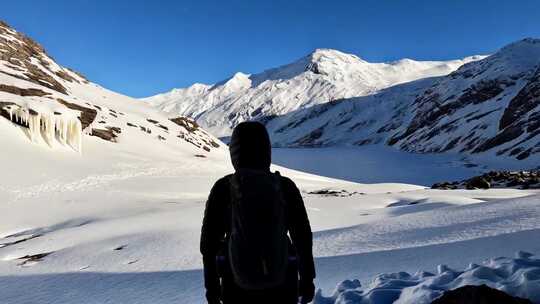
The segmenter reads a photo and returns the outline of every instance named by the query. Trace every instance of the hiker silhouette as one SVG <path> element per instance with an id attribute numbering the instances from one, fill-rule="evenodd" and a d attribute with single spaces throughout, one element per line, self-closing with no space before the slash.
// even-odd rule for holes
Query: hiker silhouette
<path id="1" fill-rule="evenodd" d="M 239 304 L 281 304 L 308 303 L 313 300 L 315 271 L 312 250 L 312 232 L 301 194 L 292 180 L 270 171 L 271 155 L 271 144 L 265 126 L 257 122 L 242 122 L 234 129 L 229 146 L 231 159 L 235 172 L 220 179 L 214 184 L 206 204 L 201 234 L 200 249 L 203 256 L 205 288 L 208 303 Z"/>

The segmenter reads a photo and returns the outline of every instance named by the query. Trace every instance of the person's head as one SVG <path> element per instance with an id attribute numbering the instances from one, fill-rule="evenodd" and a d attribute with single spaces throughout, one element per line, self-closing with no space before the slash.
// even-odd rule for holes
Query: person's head
<path id="1" fill-rule="evenodd" d="M 243 122 L 237 125 L 233 131 L 230 142 L 229 147 L 232 164 L 235 170 L 244 169 L 269 170 L 271 161 L 271 145 L 268 133 L 264 125 L 258 122 Z"/>

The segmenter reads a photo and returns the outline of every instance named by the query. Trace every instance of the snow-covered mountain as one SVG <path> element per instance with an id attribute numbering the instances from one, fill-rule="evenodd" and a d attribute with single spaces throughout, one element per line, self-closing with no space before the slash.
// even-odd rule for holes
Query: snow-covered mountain
<path id="1" fill-rule="evenodd" d="M 169 113 L 181 113 L 192 117 L 219 136 L 226 136 L 237 122 L 253 119 L 265 122 L 270 131 L 274 146 L 289 147 L 307 147 L 342 145 L 386 144 L 406 151 L 423 153 L 444 152 L 500 156 L 521 160 L 530 158 L 537 159 L 540 148 L 540 66 L 540 40 L 525 39 L 508 45 L 489 57 L 477 56 L 450 62 L 419 62 L 404 60 L 392 63 L 368 63 L 355 56 L 329 50 L 320 50 L 292 64 L 254 75 L 237 74 L 227 81 L 212 86 L 198 85 L 145 99 L 153 105 Z"/>
<path id="2" fill-rule="evenodd" d="M 214 85 L 196 84 L 184 89 L 175 89 L 170 92 L 142 99 L 171 115 L 184 115 L 194 118 L 202 126 L 217 136 L 228 136 L 235 125 L 242 121 L 282 115 L 296 110 L 340 99 L 368 95 L 390 86 L 423 78 L 445 75 L 453 71 L 465 63 L 477 60 L 484 57 L 478 56 L 469 57 L 462 60 L 444 61 L 417 61 L 406 59 L 388 63 L 369 63 L 356 56 L 329 49 L 317 49 L 313 53 L 290 64 L 251 75 L 237 73 L 232 77 Z"/>
<path id="3" fill-rule="evenodd" d="M 89 81 L 81 75 L 56 63 L 38 43 L 11 28 L 6 24 L 0 21 L 0 119 L 2 123 L 0 130 L 3 147 L 13 145 L 9 140 L 8 133 L 14 133 L 21 137 L 28 137 L 28 143 L 33 142 L 39 146 L 62 150 L 71 149 L 82 152 L 84 143 L 97 141 L 106 146 L 106 141 L 121 145 L 148 143 L 148 153 L 154 146 L 165 145 L 172 149 L 191 151 L 195 153 L 206 154 L 220 146 L 217 139 L 206 132 L 190 119 L 183 117 L 166 117 L 160 111 L 129 97 L 112 92 Z"/>
<path id="4" fill-rule="evenodd" d="M 283 146 L 325 146 L 338 144 L 361 145 L 383 143 L 411 152 L 450 152 L 511 157 L 520 160 L 534 157 L 528 161 L 538 160 L 540 147 L 540 40 L 526 39 L 509 45 L 487 58 L 466 64 L 449 75 L 424 79 L 391 87 L 372 95 L 335 101 L 289 113 L 268 121 L 268 127 L 272 130 L 274 143 Z"/>

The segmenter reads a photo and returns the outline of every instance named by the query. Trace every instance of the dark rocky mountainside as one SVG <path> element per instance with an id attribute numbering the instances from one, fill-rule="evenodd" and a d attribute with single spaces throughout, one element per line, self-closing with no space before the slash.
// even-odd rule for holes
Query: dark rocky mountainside
<path id="1" fill-rule="evenodd" d="M 533 189 L 540 189 L 540 169 L 534 169 L 536 170 L 522 171 L 493 171 L 461 181 L 445 182 L 437 183 L 432 186 L 433 189 L 441 189 L 445 190 L 454 189 L 478 189 L 501 188 Z"/>

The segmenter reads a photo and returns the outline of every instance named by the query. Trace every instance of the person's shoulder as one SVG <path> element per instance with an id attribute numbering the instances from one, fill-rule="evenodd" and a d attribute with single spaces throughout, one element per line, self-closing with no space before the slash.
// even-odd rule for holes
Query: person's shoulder
<path id="1" fill-rule="evenodd" d="M 227 175 L 222 177 L 215 182 L 213 188 L 215 189 L 219 189 L 228 188 L 229 186 L 230 175 L 231 177 L 232 175 L 233 174 L 229 174 Z"/>
<path id="2" fill-rule="evenodd" d="M 281 180 L 282 185 L 286 188 L 292 189 L 297 188 L 296 184 L 294 182 L 291 178 L 284 176 L 280 174 Z"/>

